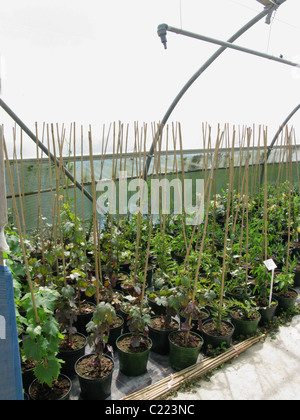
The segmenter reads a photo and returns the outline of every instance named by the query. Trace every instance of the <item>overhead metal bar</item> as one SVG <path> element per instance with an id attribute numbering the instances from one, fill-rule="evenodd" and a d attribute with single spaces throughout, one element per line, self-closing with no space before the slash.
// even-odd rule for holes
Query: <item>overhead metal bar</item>
<path id="1" fill-rule="evenodd" d="M 266 161 L 268 161 L 268 159 L 273 148 L 279 136 L 283 130 L 284 128 L 290 120 L 300 108 L 300 104 L 299 103 L 287 117 L 281 125 L 278 130 L 273 139 L 271 143 L 268 147 L 267 152 Z M 261 174 L 260 179 L 260 186 L 262 185 L 263 181 L 264 174 L 265 162 L 262 162 Z"/>
<path id="2" fill-rule="evenodd" d="M 151 146 L 147 155 L 147 159 L 144 171 L 144 179 L 146 179 L 148 175 L 148 172 L 156 144 L 162 132 L 163 128 L 167 122 L 174 109 L 186 92 L 192 85 L 209 66 L 226 50 L 227 46 L 222 45 L 199 69 L 188 81 L 183 87 L 177 95 L 169 107 L 167 111 L 162 119 L 159 127 L 155 135 Z M 266 6 L 261 12 L 242 27 L 233 35 L 228 39 L 227 43 L 232 43 L 235 41 L 248 30 L 261 20 L 263 18 L 273 13 L 279 6 L 281 4 L 287 0 L 277 0 L 276 5 L 272 4 Z"/>
<path id="3" fill-rule="evenodd" d="M 181 35 L 215 44 L 231 49 L 257 56 L 284 64 L 296 67 L 300 67 L 300 64 L 278 57 L 244 47 L 224 41 L 213 38 L 203 35 L 183 30 L 179 28 L 173 27 L 166 24 L 159 25 L 158 32 L 163 30 L 175 33 Z"/>

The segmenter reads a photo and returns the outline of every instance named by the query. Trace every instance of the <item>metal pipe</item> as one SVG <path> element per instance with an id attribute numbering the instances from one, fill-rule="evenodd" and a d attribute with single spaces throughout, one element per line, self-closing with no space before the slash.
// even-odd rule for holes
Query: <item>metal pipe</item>
<path id="1" fill-rule="evenodd" d="M 172 27 L 167 25 L 167 30 L 174 33 L 205 41 L 211 43 L 223 46 L 228 48 L 236 50 L 250 54 L 285 64 L 296 67 L 300 67 L 299 63 L 292 62 L 279 57 L 273 56 L 265 53 L 240 46 L 227 42 L 213 38 L 187 31 L 178 28 Z"/>
<path id="2" fill-rule="evenodd" d="M 0 105 L 7 113 L 20 127 L 35 143 L 38 143 L 39 148 L 48 156 L 50 157 L 53 162 L 55 162 L 55 157 L 45 146 L 33 133 L 20 119 L 8 106 L 0 97 Z M 79 182 L 75 180 L 72 174 L 63 166 L 63 170 L 66 176 L 74 183 L 75 183 L 77 188 L 79 188 L 90 201 L 94 201 L 92 196 Z M 57 158 L 56 161 L 58 166 L 59 166 L 59 162 Z"/>
<path id="3" fill-rule="evenodd" d="M 188 81 L 177 95 L 171 104 L 164 116 L 156 133 L 151 146 L 148 153 L 144 171 L 144 179 L 147 179 L 148 172 L 155 146 L 164 126 L 168 120 L 171 114 L 178 103 L 185 93 L 191 86 L 208 67 L 226 50 L 227 46 L 221 46 L 199 69 Z M 279 5 L 271 5 L 264 8 L 265 9 L 252 19 L 227 40 L 228 43 L 232 43 L 263 18 L 271 13 L 277 9 Z M 280 4 L 286 0 L 281 0 Z"/>
<path id="4" fill-rule="evenodd" d="M 266 159 L 267 161 L 272 150 L 274 145 L 278 138 L 280 134 L 289 121 L 300 108 L 300 104 L 293 109 L 293 110 L 284 121 L 279 128 L 272 141 L 270 145 L 268 148 Z M 262 166 L 260 180 L 260 186 L 262 185 L 264 174 L 264 167 L 265 162 L 262 162 Z"/>

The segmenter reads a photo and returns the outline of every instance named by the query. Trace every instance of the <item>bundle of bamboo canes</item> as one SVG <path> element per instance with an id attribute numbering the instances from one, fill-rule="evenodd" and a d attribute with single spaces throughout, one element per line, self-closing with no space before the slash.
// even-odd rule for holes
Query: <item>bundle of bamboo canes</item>
<path id="1" fill-rule="evenodd" d="M 154 400 L 159 398 L 171 391 L 177 390 L 181 386 L 188 381 L 198 379 L 205 374 L 215 369 L 221 365 L 236 357 L 247 350 L 253 345 L 262 339 L 266 335 L 262 334 L 248 339 L 233 346 L 220 355 L 214 358 L 207 358 L 200 362 L 178 372 L 169 375 L 165 378 L 139 391 L 130 394 L 122 398 L 122 400 Z"/>

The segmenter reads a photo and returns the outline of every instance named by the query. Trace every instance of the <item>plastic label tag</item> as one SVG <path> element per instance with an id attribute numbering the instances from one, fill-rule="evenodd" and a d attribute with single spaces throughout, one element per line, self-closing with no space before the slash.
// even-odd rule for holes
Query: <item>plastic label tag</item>
<path id="1" fill-rule="evenodd" d="M 274 259 L 270 259 L 265 261 L 264 262 L 264 263 L 266 267 L 269 270 L 267 271 L 275 270 L 277 267 L 274 261 L 272 260 Z"/>

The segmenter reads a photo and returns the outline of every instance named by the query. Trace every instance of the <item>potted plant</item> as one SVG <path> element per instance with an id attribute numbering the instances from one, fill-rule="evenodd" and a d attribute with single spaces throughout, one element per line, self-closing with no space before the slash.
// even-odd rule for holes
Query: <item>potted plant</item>
<path id="1" fill-rule="evenodd" d="M 175 291 L 177 290 L 174 288 L 163 288 L 160 292 L 159 296 L 155 296 L 155 302 L 159 307 L 163 307 L 165 310 L 160 315 L 156 315 L 152 317 L 150 322 L 148 326 L 149 328 L 149 336 L 151 339 L 153 344 L 151 350 L 159 354 L 169 354 L 169 343 L 168 336 L 171 331 L 178 330 L 179 324 L 174 317 L 177 315 L 178 310 L 180 306 Z M 148 295 L 151 296 L 151 293 Z"/>
<path id="2" fill-rule="evenodd" d="M 96 287 L 87 280 L 87 274 L 79 269 L 75 269 L 71 271 L 68 280 L 68 282 L 75 287 L 77 294 L 76 301 L 76 305 L 73 309 L 76 315 L 76 320 L 73 325 L 76 327 L 77 331 L 84 335 L 88 335 L 87 334 L 86 326 L 92 318 L 94 309 L 95 309 L 95 304 L 86 300 L 87 299 L 82 299 L 82 295 L 87 296 L 93 296 L 96 291 Z"/>
<path id="3" fill-rule="evenodd" d="M 93 313 L 93 319 L 87 324 L 87 330 L 89 334 L 88 339 L 88 343 L 94 352 L 91 354 L 85 355 L 78 359 L 75 366 L 75 371 L 79 380 L 81 390 L 81 394 L 84 399 L 91 400 L 102 400 L 108 398 L 111 393 L 112 376 L 114 368 L 114 362 L 112 358 L 104 353 L 107 346 L 111 326 L 116 318 L 116 314 L 115 310 L 111 304 L 107 302 L 100 302 L 96 307 Z"/>
<path id="4" fill-rule="evenodd" d="M 143 287 L 138 278 L 136 280 L 136 283 L 132 277 L 129 277 L 123 284 L 124 295 L 123 295 L 122 299 L 119 303 L 118 308 L 118 314 L 120 314 L 124 320 L 124 326 L 123 333 L 128 332 L 129 330 L 129 326 L 128 322 L 131 318 L 130 314 L 133 308 L 140 306 L 143 314 L 150 313 L 150 308 L 148 304 L 148 300 L 146 298 L 145 294 L 142 293 Z"/>
<path id="5" fill-rule="evenodd" d="M 274 280 L 274 296 L 278 301 L 278 309 L 284 310 L 288 309 L 293 306 L 294 306 L 298 296 L 298 292 L 291 287 L 294 285 L 294 278 L 295 274 L 289 272 L 286 270 L 276 273 Z"/>
<path id="6" fill-rule="evenodd" d="M 251 300 L 246 300 L 242 302 L 237 300 L 231 300 L 234 307 L 230 313 L 231 321 L 235 328 L 233 337 L 245 336 L 243 337 L 254 335 L 256 333 L 261 316 L 256 306 L 254 306 Z"/>
<path id="7" fill-rule="evenodd" d="M 33 373 L 36 379 L 30 384 L 28 392 L 32 400 L 39 400 L 68 399 L 72 386 L 71 380 L 65 375 L 60 372 L 63 361 L 57 357 L 59 350 L 59 344 L 64 337 L 60 332 L 60 327 L 53 314 L 59 294 L 55 290 L 47 288 L 40 288 L 35 294 L 35 304 L 31 298 L 31 294 L 26 294 L 22 299 L 22 305 L 26 312 L 26 333 L 28 336 L 23 342 L 23 348 L 25 357 L 32 360 L 35 364 Z"/>
<path id="8" fill-rule="evenodd" d="M 204 340 L 203 350 L 206 352 L 211 348 L 215 349 L 223 345 L 230 348 L 232 341 L 232 339 L 235 327 L 231 322 L 227 320 L 229 313 L 229 308 L 230 306 L 228 300 L 223 300 L 221 306 L 218 299 L 214 296 L 214 293 L 211 289 L 209 295 L 208 295 L 211 318 L 204 322 L 203 321 L 202 329 L 201 333 Z"/>
<path id="9" fill-rule="evenodd" d="M 260 323 L 263 324 L 270 322 L 273 318 L 275 314 L 276 310 L 278 306 L 278 302 L 276 298 L 275 298 L 271 289 L 271 274 L 264 265 L 260 264 L 256 268 L 252 270 L 252 273 L 255 277 L 254 282 L 252 289 L 251 299 L 255 302 L 255 306 L 257 307 L 261 317 Z M 270 303 L 270 293 L 272 293 L 272 298 Z"/>
<path id="10" fill-rule="evenodd" d="M 227 282 L 225 288 L 225 293 L 226 297 L 235 299 L 243 301 L 249 298 L 250 292 L 248 288 L 248 277 L 243 266 L 238 265 L 232 270 L 227 274 L 230 274 L 230 278 Z M 235 256 L 231 258 L 238 257 Z"/>
<path id="11" fill-rule="evenodd" d="M 86 336 L 78 332 L 74 324 L 77 318 L 76 312 L 73 310 L 76 308 L 75 299 L 75 290 L 71 285 L 67 285 L 61 288 L 60 299 L 58 299 L 55 313 L 55 317 L 61 327 L 61 332 L 65 335 L 59 346 L 59 353 L 58 357 L 64 361 L 62 372 L 70 375 L 74 374 L 74 367 L 77 360 L 84 355 L 87 342 Z"/>
<path id="12" fill-rule="evenodd" d="M 149 355 L 150 350 L 152 346 L 152 340 L 147 336 L 148 328 L 147 326 L 150 322 L 150 315 L 147 310 L 147 308 L 143 308 L 140 306 L 135 306 L 130 310 L 128 322 L 127 320 L 129 332 L 121 335 L 116 342 L 118 352 L 120 367 L 120 371 L 127 376 L 138 376 L 146 372 Z"/>
<path id="13" fill-rule="evenodd" d="M 200 311 L 197 302 L 189 301 L 185 309 L 186 321 L 181 324 L 181 329 L 170 333 L 168 337 L 170 345 L 170 366 L 176 370 L 181 370 L 196 363 L 202 347 L 203 345 L 203 339 L 200 335 L 193 331 L 191 331 L 191 322 L 199 317 Z"/>

